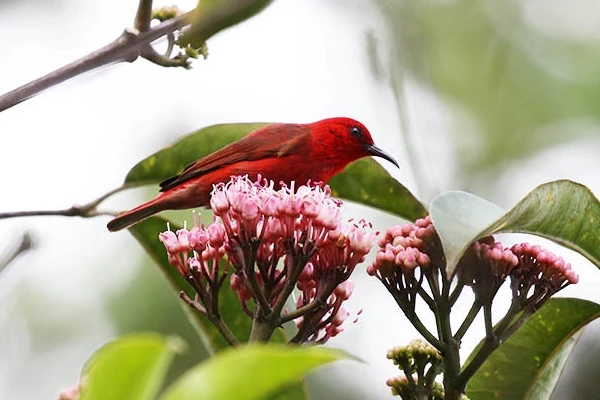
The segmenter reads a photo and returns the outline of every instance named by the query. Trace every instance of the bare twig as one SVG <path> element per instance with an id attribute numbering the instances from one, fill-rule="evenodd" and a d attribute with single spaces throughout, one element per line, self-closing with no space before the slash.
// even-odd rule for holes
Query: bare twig
<path id="1" fill-rule="evenodd" d="M 5 110 L 36 95 L 49 88 L 81 74 L 109 64 L 121 62 L 133 62 L 140 56 L 144 56 L 150 47 L 150 43 L 189 24 L 193 11 L 191 11 L 166 21 L 142 33 L 137 29 L 127 29 L 115 40 L 111 43 L 81 58 L 46 75 L 5 94 L 0 97 L 0 111 Z"/>
<path id="2" fill-rule="evenodd" d="M 140 0 L 134 22 L 134 27 L 141 32 L 147 31 L 150 27 L 151 18 L 152 12 L 152 0 Z"/>
<path id="3" fill-rule="evenodd" d="M 135 185 L 123 185 L 108 192 L 96 199 L 86 204 L 78 206 L 79 205 L 74 205 L 67 209 L 51 210 L 22 211 L 8 212 L 0 213 L 0 219 L 5 219 L 18 217 L 41 216 L 75 216 L 87 218 L 103 215 L 109 215 L 113 216 L 117 213 L 105 211 L 98 211 L 97 206 L 109 197 L 119 192 L 134 186 Z"/>
<path id="4" fill-rule="evenodd" d="M 24 253 L 34 248 L 34 244 L 31 235 L 27 232 L 22 234 L 21 240 L 17 248 L 13 250 L 8 252 L 8 254 L 4 256 L 0 261 L 0 273 L 19 256 Z"/>

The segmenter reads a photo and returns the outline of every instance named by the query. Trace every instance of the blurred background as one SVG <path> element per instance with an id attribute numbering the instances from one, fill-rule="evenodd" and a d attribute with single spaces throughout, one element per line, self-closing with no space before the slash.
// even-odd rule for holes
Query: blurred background
<path id="1" fill-rule="evenodd" d="M 0 177 L 1 181 L 0 212 L 63 208 L 88 202 L 119 185 L 134 163 L 190 131 L 215 123 L 268 121 L 279 122 L 310 122 L 330 116 L 349 116 L 366 123 L 379 146 L 394 154 L 402 169 L 389 171 L 426 204 L 444 190 L 465 189 L 508 209 L 541 182 L 564 178 L 576 180 L 600 194 L 600 3 L 593 0 L 508 0 L 504 1 L 450 0 L 277 0 L 260 15 L 209 40 L 209 60 L 198 60 L 191 71 L 161 68 L 144 60 L 110 67 L 79 77 L 0 114 Z M 183 336 L 191 345 L 172 370 L 173 377 L 204 354 L 180 310 L 178 299 L 128 232 L 109 234 L 105 227 L 108 218 L 35 217 L 0 221 L 0 259 L 17 246 L 23 232 L 30 232 L 36 246 L 0 273 L 0 399 L 54 399 L 62 388 L 76 385 L 84 360 L 102 344 L 126 332 L 150 330 Z M 115 39 L 134 19 L 136 0 L 0 0 L 1 94 L 61 66 Z M 391 399 L 385 380 L 398 372 L 384 356 L 388 348 L 406 343 L 417 336 L 383 287 L 364 273 L 365 265 L 354 273 L 355 290 L 350 306 L 363 311 L 360 320 L 328 343 L 358 356 L 366 363 L 344 362 L 318 371 L 309 378 L 313 399 Z M 580 339 L 553 399 L 590 398 L 599 367 L 598 324 L 593 324 Z M 582 280 L 560 293 L 564 296 L 575 296 L 599 302 L 597 269 L 580 256 L 544 241 L 573 264 Z M 379 230 L 404 221 L 363 207 L 347 204 L 344 216 L 370 219 Z M 110 199 L 102 209 L 121 211 L 155 195 L 155 188 L 127 192 Z M 464 357 L 484 334 L 480 325 L 463 343 Z M 182 0 L 176 3 L 185 11 L 194 7 L 194 1 Z M 525 238 L 507 234 L 502 239 L 507 245 Z"/>

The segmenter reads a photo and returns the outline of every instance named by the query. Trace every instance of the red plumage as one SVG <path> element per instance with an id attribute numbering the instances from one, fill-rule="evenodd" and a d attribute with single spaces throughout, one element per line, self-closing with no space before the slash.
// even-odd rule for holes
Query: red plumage
<path id="1" fill-rule="evenodd" d="M 214 184 L 227 181 L 234 175 L 247 175 L 254 180 L 259 175 L 276 183 L 295 181 L 299 184 L 304 184 L 309 180 L 327 182 L 331 177 L 340 172 L 351 162 L 369 155 L 380 156 L 398 165 L 393 158 L 375 146 L 368 130 L 359 122 L 349 118 L 331 118 L 308 124 L 274 124 L 255 130 L 243 138 L 197 161 L 186 168 L 180 175 L 166 180 L 160 184 L 161 192 L 156 198 L 118 216 L 109 222 L 108 229 L 114 231 L 125 228 L 161 211 L 172 209 L 185 209 L 209 205 L 210 195 Z"/>

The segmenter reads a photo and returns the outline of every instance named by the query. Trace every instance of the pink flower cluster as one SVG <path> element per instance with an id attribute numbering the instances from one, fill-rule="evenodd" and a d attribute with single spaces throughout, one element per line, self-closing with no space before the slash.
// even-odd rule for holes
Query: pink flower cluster
<path id="1" fill-rule="evenodd" d="M 367 269 L 368 275 L 378 275 L 383 278 L 391 278 L 399 273 L 406 273 L 412 275 L 417 267 L 425 268 L 429 267 L 431 260 L 428 251 L 428 246 L 431 238 L 436 235 L 434 227 L 429 216 L 419 219 L 413 224 L 398 225 L 388 228 L 384 236 L 379 239 L 379 250 L 377 254 L 376 259 Z"/>
<path id="2" fill-rule="evenodd" d="M 262 307 L 281 308 L 296 285 L 301 292 L 297 302 L 297 310 L 289 313 L 296 319 L 303 340 L 324 342 L 341 331 L 340 326 L 347 314 L 341 304 L 352 294 L 352 286 L 347 280 L 357 264 L 363 261 L 376 237 L 370 230 L 371 226 L 363 221 L 345 226 L 341 224 L 340 201 L 331 197 L 330 187 L 310 184 L 296 188 L 284 186 L 276 190 L 273 182 L 261 181 L 253 182 L 246 177 L 233 177 L 229 182 L 215 185 L 211 199 L 211 207 L 218 219 L 208 227 L 196 226 L 190 230 L 179 230 L 176 234 L 168 231 L 161 234 L 160 239 L 166 246 L 170 262 L 186 277 L 197 272 L 210 283 L 218 280 L 218 261 L 225 255 L 234 272 L 231 276 L 230 287 L 237 293 L 244 310 L 251 317 L 256 313 L 247 305 L 250 300 Z"/>
<path id="3" fill-rule="evenodd" d="M 196 226 L 189 230 L 185 229 L 180 229 L 175 233 L 170 230 L 160 233 L 159 240 L 166 246 L 169 263 L 177 268 L 182 276 L 186 277 L 190 275 L 190 269 L 200 271 L 204 274 L 210 274 L 210 271 L 218 267 L 218 263 L 225 253 L 225 231 L 222 225 L 214 223 L 207 228 L 202 225 Z M 190 252 L 194 255 L 190 258 Z"/>
<path id="4" fill-rule="evenodd" d="M 494 241 L 493 237 L 487 237 L 473 243 L 473 250 L 480 260 L 489 266 L 489 275 L 488 279 L 483 271 L 472 270 L 474 280 L 473 289 L 481 296 L 486 297 L 491 300 L 506 278 L 510 276 L 513 284 L 514 295 L 519 297 L 524 305 L 534 305 L 538 308 L 551 296 L 569 284 L 574 284 L 578 282 L 578 276 L 562 258 L 538 246 L 525 243 L 514 245 L 510 248 L 504 248 L 502 244 Z"/>
<path id="5" fill-rule="evenodd" d="M 490 236 L 476 241 L 473 245 L 473 249 L 479 258 L 483 260 L 490 265 L 492 274 L 499 277 L 503 281 L 518 264 L 518 258 L 510 249 L 506 248 L 499 242 L 494 241 L 493 237 Z"/>
<path id="6" fill-rule="evenodd" d="M 518 259 L 518 264 L 513 271 L 511 275 L 521 283 L 527 282 L 534 285 L 544 287 L 544 290 L 552 291 L 554 293 L 570 284 L 576 284 L 579 279 L 578 274 L 572 269 L 570 264 L 565 262 L 562 257 L 553 254 L 537 245 L 533 245 L 526 243 L 512 245 L 511 250 Z"/>
<path id="7" fill-rule="evenodd" d="M 350 314 L 342 305 L 344 301 L 348 300 L 353 292 L 354 286 L 350 281 L 346 280 L 338 285 L 329 296 L 326 300 L 324 307 L 320 307 L 314 312 L 308 313 L 295 321 L 299 331 L 297 335 L 297 342 L 311 342 L 324 343 L 344 330 L 340 327 L 346 321 Z M 311 264 L 307 264 L 308 272 L 304 271 L 296 286 L 302 291 L 296 302 L 296 308 L 305 307 L 312 302 L 318 299 L 318 292 L 315 286 L 314 273 L 314 269 Z"/>

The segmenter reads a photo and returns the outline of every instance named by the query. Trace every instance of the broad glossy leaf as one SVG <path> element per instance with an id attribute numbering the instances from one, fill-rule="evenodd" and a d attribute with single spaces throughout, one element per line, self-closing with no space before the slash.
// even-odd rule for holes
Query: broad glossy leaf
<path id="1" fill-rule="evenodd" d="M 178 174 L 189 164 L 219 149 L 232 142 L 240 139 L 251 131 L 266 125 L 265 123 L 241 123 L 209 126 L 184 137 L 141 161 L 131 169 L 125 180 L 125 184 L 132 185 L 140 185 L 160 182 L 165 179 Z M 424 216 L 427 212 L 421 203 L 401 184 L 391 176 L 387 171 L 371 158 L 365 158 L 358 161 L 348 166 L 345 171 L 333 178 L 330 182 L 335 196 L 383 210 L 409 220 L 414 220 Z"/>
<path id="2" fill-rule="evenodd" d="M 580 329 L 567 340 L 562 345 L 556 354 L 552 357 L 543 370 L 529 392 L 528 398 L 532 400 L 538 399 L 541 400 L 551 399 L 555 388 L 565 368 L 574 348 L 585 329 Z"/>
<path id="3" fill-rule="evenodd" d="M 175 351 L 182 346 L 176 339 L 167 339 L 155 334 L 137 334 L 122 337 L 105 345 L 95 352 L 83 368 L 81 379 L 82 385 L 80 396 L 80 400 L 104 400 L 108 399 L 121 400 L 150 400 L 154 399 L 161 387 Z"/>
<path id="4" fill-rule="evenodd" d="M 536 397 L 528 397 L 532 394 L 543 395 L 545 390 L 551 390 L 551 386 L 540 390 L 541 386 L 554 385 L 571 351 L 562 349 L 565 344 L 572 347 L 569 341 L 583 326 L 600 316 L 600 305 L 586 300 L 567 298 L 557 298 L 551 300 L 535 314 L 515 333 L 493 353 L 472 378 L 467 387 L 467 394 L 471 400 L 488 399 L 517 400 Z"/>
<path id="5" fill-rule="evenodd" d="M 129 230 L 145 249 L 167 279 L 177 294 L 183 289 L 192 299 L 194 297 L 192 288 L 181 276 L 176 269 L 169 264 L 164 246 L 158 239 L 158 234 L 166 229 L 167 220 L 155 216 L 147 219 L 129 228 Z M 219 296 L 220 311 L 223 319 L 240 342 L 247 341 L 252 325 L 252 321 L 241 309 L 238 296 L 229 288 L 227 278 Z M 195 328 L 209 353 L 213 354 L 229 346 L 214 326 L 201 315 L 188 307 L 182 300 L 181 304 L 191 324 Z M 301 384 L 297 384 L 290 387 L 285 398 L 292 399 L 306 399 L 306 388 Z M 270 340 L 274 343 L 286 343 L 288 339 L 282 329 L 277 329 Z M 171 230 L 180 229 L 171 223 Z"/>
<path id="6" fill-rule="evenodd" d="M 333 195 L 355 202 L 380 209 L 412 221 L 427 215 L 427 209 L 414 197 L 410 191 L 395 179 L 377 162 L 370 157 L 361 159 L 351 164 L 341 173 L 331 179 L 329 183 L 332 188 Z"/>
<path id="7" fill-rule="evenodd" d="M 447 272 L 449 276 L 453 273 L 457 263 L 467 247 L 478 238 L 502 232 L 512 232 L 529 233 L 550 239 L 582 254 L 600 269 L 600 203 L 586 186 L 567 180 L 560 180 L 538 186 L 508 212 L 504 213 L 502 209 L 476 196 L 463 192 L 450 192 L 442 194 L 433 199 L 430 207 L 431 217 L 441 238 L 447 261 Z"/>
<path id="8" fill-rule="evenodd" d="M 301 380 L 304 375 L 312 369 L 325 364 L 349 357 L 341 351 L 321 346 L 309 347 L 302 347 L 263 345 L 248 345 L 250 346 L 225 351 L 217 355 L 209 361 L 201 364 L 187 372 L 164 393 L 160 400 L 211 400 L 230 399 L 243 400 L 262 399 L 288 384 Z"/>
<path id="9" fill-rule="evenodd" d="M 274 0 L 200 0 L 192 18 L 191 26 L 185 32 L 178 42 L 182 45 L 190 44 L 193 48 L 198 48 L 210 37 L 220 31 L 230 27 L 250 18 L 258 13 L 268 6 Z"/>
<path id="10" fill-rule="evenodd" d="M 186 166 L 232 142 L 240 139 L 252 131 L 268 124 L 265 123 L 240 123 L 238 124 L 225 124 L 213 125 L 199 130 L 185 136 L 139 162 L 130 170 L 125 179 L 125 184 L 134 184 L 139 185 L 156 183 L 180 173 Z"/>

